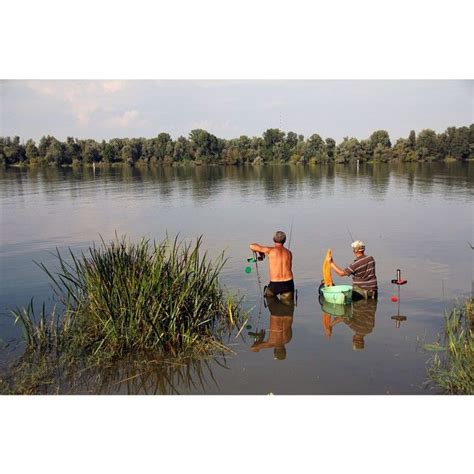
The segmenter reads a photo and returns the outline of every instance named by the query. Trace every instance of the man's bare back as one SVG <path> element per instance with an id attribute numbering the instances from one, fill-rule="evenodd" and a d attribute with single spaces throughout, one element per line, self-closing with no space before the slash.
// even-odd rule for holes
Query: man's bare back
<path id="1" fill-rule="evenodd" d="M 261 245 L 255 243 L 250 245 L 250 249 L 255 252 L 265 253 L 268 257 L 269 265 L 269 273 L 270 281 L 275 282 L 281 282 L 293 280 L 292 265 L 292 255 L 291 251 L 284 247 L 284 241 L 286 240 L 286 236 L 282 233 L 284 237 L 283 243 L 277 242 L 275 241 L 274 247 L 261 246 Z"/>

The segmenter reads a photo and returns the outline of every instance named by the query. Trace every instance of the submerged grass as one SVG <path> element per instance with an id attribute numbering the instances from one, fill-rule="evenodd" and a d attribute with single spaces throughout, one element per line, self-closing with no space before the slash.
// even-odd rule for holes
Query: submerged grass
<path id="1" fill-rule="evenodd" d="M 432 350 L 436 352 L 429 362 L 428 374 L 429 380 L 428 385 L 433 385 L 439 388 L 442 392 L 450 394 L 474 394 L 474 299 L 468 299 L 464 304 L 454 309 L 445 316 L 445 329 L 442 343 L 424 345 L 425 349 Z"/>
<path id="2" fill-rule="evenodd" d="M 35 316 L 32 302 L 25 308 L 13 311 L 14 321 L 22 327 L 27 348 L 20 366 L 31 368 L 27 372 L 36 380 L 29 380 L 32 386 L 48 377 L 38 368 L 49 367 L 45 372 L 51 373 L 51 367 L 71 366 L 86 358 L 92 364 L 121 359 L 132 354 L 152 354 L 157 357 L 184 357 L 207 354 L 215 350 L 226 350 L 221 338 L 233 329 L 242 319 L 239 301 L 225 294 L 218 278 L 225 261 L 223 254 L 211 262 L 206 252 L 201 252 L 202 236 L 193 243 L 167 239 L 158 244 L 144 239 L 137 244 L 116 236 L 114 241 L 91 247 L 78 257 L 69 251 L 69 262 L 57 251 L 59 271 L 54 274 L 43 265 L 39 264 L 49 277 L 62 309 L 47 314 L 44 305 L 40 314 Z"/>

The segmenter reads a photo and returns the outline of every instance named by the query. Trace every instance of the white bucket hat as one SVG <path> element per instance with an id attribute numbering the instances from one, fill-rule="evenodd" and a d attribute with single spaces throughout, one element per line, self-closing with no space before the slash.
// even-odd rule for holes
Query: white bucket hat
<path id="1" fill-rule="evenodd" d="M 351 246 L 353 250 L 360 249 L 365 249 L 365 244 L 364 242 L 360 240 L 355 240 L 351 245 Z"/>

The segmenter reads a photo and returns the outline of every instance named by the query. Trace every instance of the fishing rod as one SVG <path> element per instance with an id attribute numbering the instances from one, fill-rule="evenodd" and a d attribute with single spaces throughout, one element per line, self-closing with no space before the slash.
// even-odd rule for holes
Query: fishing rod
<path id="1" fill-rule="evenodd" d="M 353 237 L 348 226 L 346 224 L 346 228 L 351 240 L 351 243 L 355 242 L 354 241 Z"/>
<path id="2" fill-rule="evenodd" d="M 264 259 L 265 255 L 260 252 L 253 251 L 253 257 L 247 258 L 247 262 L 255 264 L 260 304 L 259 305 L 258 315 L 256 325 L 257 332 L 262 312 L 262 305 L 265 304 L 264 301 L 264 290 L 262 290 L 262 284 L 258 265 L 258 261 L 262 261 Z M 248 329 L 251 329 L 251 326 L 245 324 L 249 321 L 247 320 L 239 331 L 237 337 L 241 332 L 244 326 Z M 252 267 L 248 266 L 244 269 L 246 273 L 251 273 L 251 268 Z M 257 334 L 253 332 L 251 334 L 250 331 L 248 335 L 257 336 Z"/>
<path id="3" fill-rule="evenodd" d="M 294 214 L 292 217 L 290 228 L 290 234 L 289 239 L 288 250 L 292 249 L 291 248 L 291 240 L 292 236 L 294 219 Z M 295 289 L 295 306 L 297 306 L 298 298 L 298 291 L 299 290 Z"/>
<path id="4" fill-rule="evenodd" d="M 294 217 L 293 215 L 290 228 L 290 232 L 288 248 L 289 250 L 291 247 L 291 243 L 293 227 Z"/>

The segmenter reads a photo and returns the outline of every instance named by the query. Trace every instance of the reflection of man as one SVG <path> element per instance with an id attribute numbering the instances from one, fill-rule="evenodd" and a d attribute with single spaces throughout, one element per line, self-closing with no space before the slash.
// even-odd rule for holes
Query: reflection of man
<path id="1" fill-rule="evenodd" d="M 267 341 L 263 340 L 265 336 L 264 330 L 260 340 L 254 343 L 251 347 L 252 352 L 259 352 L 260 349 L 273 348 L 274 359 L 278 360 L 282 360 L 286 358 L 286 351 L 285 344 L 289 343 L 292 337 L 292 326 L 294 310 L 294 305 L 293 301 L 283 302 L 276 297 L 266 297 L 266 301 L 270 312 L 270 317 Z"/>
<path id="2" fill-rule="evenodd" d="M 325 330 L 325 333 L 330 335 L 332 332 L 332 327 L 341 322 L 344 322 L 354 333 L 352 341 L 353 343 L 353 349 L 357 351 L 364 349 L 365 345 L 364 337 L 373 331 L 375 324 L 375 315 L 377 307 L 377 299 L 369 299 L 367 300 L 363 300 L 353 301 L 352 306 L 352 317 L 337 317 L 328 324 L 323 315 L 323 326 Z"/>
<path id="3" fill-rule="evenodd" d="M 280 299 L 293 300 L 294 294 L 294 286 L 292 268 L 292 252 L 283 246 L 286 241 L 286 234 L 281 231 L 277 231 L 274 235 L 273 239 L 274 243 L 274 247 L 262 246 L 255 243 L 250 245 L 250 249 L 254 252 L 268 255 L 269 267 L 269 273 L 270 281 L 265 292 L 265 296 L 276 296 L 280 295 Z"/>

